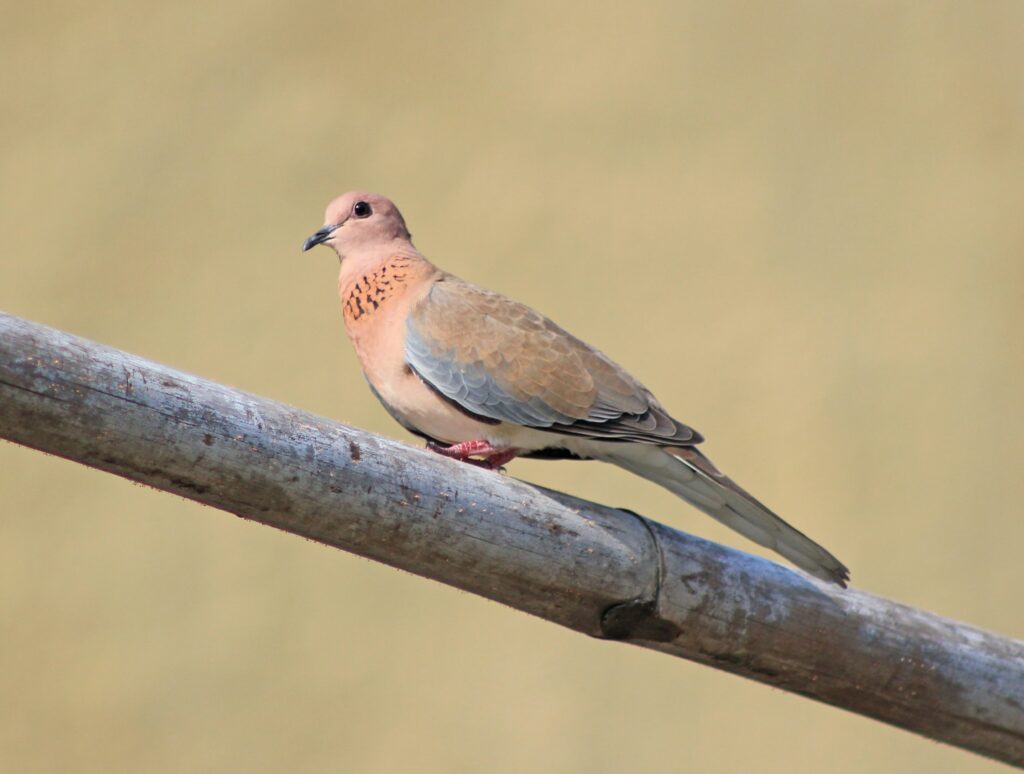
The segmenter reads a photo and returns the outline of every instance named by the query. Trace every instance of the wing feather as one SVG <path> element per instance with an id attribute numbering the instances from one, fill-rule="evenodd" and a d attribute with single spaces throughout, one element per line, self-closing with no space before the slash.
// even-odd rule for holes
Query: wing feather
<path id="1" fill-rule="evenodd" d="M 424 382 L 464 410 L 481 417 L 577 436 L 660 444 L 691 445 L 704 440 L 695 430 L 673 419 L 643 385 L 610 359 L 528 307 L 446 274 L 413 309 L 406 324 L 406 361 Z"/>

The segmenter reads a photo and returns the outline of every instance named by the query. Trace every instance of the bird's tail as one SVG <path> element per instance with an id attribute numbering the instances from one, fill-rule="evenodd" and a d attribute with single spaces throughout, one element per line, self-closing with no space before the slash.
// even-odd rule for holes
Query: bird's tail
<path id="1" fill-rule="evenodd" d="M 776 552 L 810 574 L 845 587 L 849 576 L 849 570 L 829 552 L 780 518 L 717 469 L 711 461 L 694 447 L 666 448 L 642 444 L 614 444 L 617 448 L 601 455 L 602 459 L 613 463 L 662 486 L 727 526 L 755 542 Z"/>

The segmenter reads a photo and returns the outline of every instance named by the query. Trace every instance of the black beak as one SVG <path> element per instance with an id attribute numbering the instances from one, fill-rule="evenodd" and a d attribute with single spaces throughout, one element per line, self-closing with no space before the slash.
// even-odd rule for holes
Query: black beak
<path id="1" fill-rule="evenodd" d="M 303 251 L 307 251 L 312 248 L 325 242 L 330 236 L 341 224 L 325 226 L 317 231 L 306 240 L 303 245 Z"/>

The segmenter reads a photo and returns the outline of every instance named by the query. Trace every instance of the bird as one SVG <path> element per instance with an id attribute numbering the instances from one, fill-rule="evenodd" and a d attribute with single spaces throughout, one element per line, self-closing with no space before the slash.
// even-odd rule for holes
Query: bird
<path id="1" fill-rule="evenodd" d="M 331 200 L 326 209 L 324 226 L 304 240 L 303 252 L 322 244 L 333 249 L 340 261 L 338 289 L 346 331 L 372 392 L 401 427 L 425 440 L 428 449 L 451 458 L 497 470 L 516 458 L 597 460 L 611 463 L 657 484 L 756 543 L 774 551 L 811 575 L 845 588 L 850 572 L 835 556 L 782 519 L 719 470 L 699 448 L 704 436 L 671 416 L 650 391 L 613 360 L 526 305 L 452 275 L 431 263 L 414 245 L 403 215 L 386 196 L 355 190 Z"/>

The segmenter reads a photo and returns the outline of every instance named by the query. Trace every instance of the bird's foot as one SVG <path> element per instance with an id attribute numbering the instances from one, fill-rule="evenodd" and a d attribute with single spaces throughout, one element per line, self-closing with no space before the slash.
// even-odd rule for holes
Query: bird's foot
<path id="1" fill-rule="evenodd" d="M 458 443 L 450 446 L 444 446 L 428 442 L 427 448 L 438 454 L 492 470 L 497 470 L 517 456 L 520 450 L 515 448 L 497 448 L 482 439 Z M 477 457 L 482 459 L 473 459 Z"/>
<path id="2" fill-rule="evenodd" d="M 499 450 L 495 453 L 485 458 L 486 466 L 492 470 L 503 470 L 503 466 L 518 456 L 521 450 L 512 447 Z"/>

